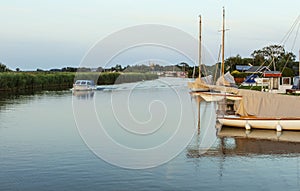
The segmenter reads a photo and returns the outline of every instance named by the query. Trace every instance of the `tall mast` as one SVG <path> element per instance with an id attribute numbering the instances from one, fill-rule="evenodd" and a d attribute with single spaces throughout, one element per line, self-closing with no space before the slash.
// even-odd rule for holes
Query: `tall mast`
<path id="1" fill-rule="evenodd" d="M 225 47 L 224 49 L 225 44 L 224 46 L 225 42 L 225 9 L 223 6 L 223 17 L 222 32 L 222 64 L 221 62 L 222 71 L 223 81 L 224 79 L 224 67 L 225 63 L 224 58 L 225 60 L 225 53 L 224 51 Z"/>
<path id="2" fill-rule="evenodd" d="M 199 61 L 199 79 L 201 79 L 201 65 L 202 59 L 201 61 L 202 57 L 202 49 L 201 51 L 202 47 L 202 41 L 201 43 L 202 39 L 202 19 L 200 14 L 199 16 L 199 50 L 198 54 L 199 58 L 198 63 Z"/>

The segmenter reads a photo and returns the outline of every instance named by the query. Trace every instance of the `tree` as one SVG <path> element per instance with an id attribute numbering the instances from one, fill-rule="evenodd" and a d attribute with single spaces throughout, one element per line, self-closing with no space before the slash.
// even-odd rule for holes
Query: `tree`
<path id="1" fill-rule="evenodd" d="M 229 68 L 230 73 L 231 72 L 235 70 L 237 68 L 234 66 L 239 65 L 243 65 L 243 63 L 242 59 L 240 55 L 238 55 L 234 57 L 228 57 L 230 58 L 226 59 L 225 64 L 225 68 Z"/>
<path id="2" fill-rule="evenodd" d="M 282 76 L 285 77 L 291 77 L 295 76 L 295 74 L 294 70 L 293 70 L 290 68 L 285 68 L 282 72 Z"/>
<path id="3" fill-rule="evenodd" d="M 99 72 L 101 72 L 105 70 L 101 67 L 98 67 L 96 71 Z"/>
<path id="4" fill-rule="evenodd" d="M 7 72 L 12 71 L 8 68 L 7 67 L 7 66 L 1 63 L 0 64 L 0 72 Z"/>
<path id="5" fill-rule="evenodd" d="M 270 45 L 259 50 L 255 50 L 251 55 L 254 59 L 254 60 L 258 65 L 262 65 L 264 62 L 267 65 L 271 66 L 271 69 L 275 70 L 282 71 L 286 66 L 291 67 L 296 57 L 292 52 L 286 52 L 283 46 L 279 45 Z"/>

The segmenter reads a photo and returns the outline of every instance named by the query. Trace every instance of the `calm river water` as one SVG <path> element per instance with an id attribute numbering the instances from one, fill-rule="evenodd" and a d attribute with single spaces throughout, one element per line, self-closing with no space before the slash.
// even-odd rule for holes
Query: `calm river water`
<path id="1" fill-rule="evenodd" d="M 281 136 L 272 131 L 254 131 L 249 134 L 241 130 L 223 129 L 219 132 L 215 127 L 214 105 L 206 103 L 200 105 L 200 118 L 201 126 L 200 135 L 197 134 L 197 117 L 198 103 L 189 95 L 185 79 L 163 79 L 153 81 L 104 87 L 104 90 L 73 95 L 71 91 L 53 92 L 45 92 L 35 95 L 10 98 L 1 98 L 0 103 L 0 190 L 300 190 L 300 144 L 296 142 L 300 139 L 300 134 L 296 132 L 284 132 Z M 291 136 L 294 142 L 286 142 Z"/>

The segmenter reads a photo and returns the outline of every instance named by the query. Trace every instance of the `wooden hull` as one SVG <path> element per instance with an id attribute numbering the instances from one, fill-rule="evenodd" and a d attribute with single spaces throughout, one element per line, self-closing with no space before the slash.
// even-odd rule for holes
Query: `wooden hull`
<path id="1" fill-rule="evenodd" d="M 202 97 L 206 102 L 213 102 L 220 101 L 224 99 L 228 99 L 230 100 L 237 101 L 242 99 L 242 96 L 239 96 L 231 94 L 218 93 L 208 92 L 194 92 L 193 95 Z"/>
<path id="2" fill-rule="evenodd" d="M 269 118 L 249 117 L 222 117 L 224 118 L 219 118 L 218 120 L 222 125 L 226 126 L 235 127 L 239 127 L 249 129 L 253 128 L 260 129 L 270 129 L 279 131 L 284 130 L 300 130 L 300 118 Z"/>
<path id="3" fill-rule="evenodd" d="M 209 89 L 207 85 L 199 80 L 198 78 L 195 82 L 188 82 L 188 88 L 193 92 L 202 92 L 209 91 Z"/>

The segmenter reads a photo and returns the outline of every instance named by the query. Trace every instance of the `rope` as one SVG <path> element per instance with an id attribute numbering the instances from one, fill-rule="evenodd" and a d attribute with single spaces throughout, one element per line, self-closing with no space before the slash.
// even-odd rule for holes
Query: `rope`
<path id="1" fill-rule="evenodd" d="M 287 33 L 285 35 L 281 41 L 280 44 L 285 44 L 286 42 L 289 38 L 292 33 L 292 32 L 297 25 L 298 22 L 300 22 L 300 15 L 298 15 L 298 16 Z"/>
<path id="2" fill-rule="evenodd" d="M 300 19 L 299 22 L 295 37 L 292 45 L 291 52 L 293 51 L 295 46 L 299 31 L 300 27 Z M 284 69 L 285 71 L 286 66 L 290 59 L 290 54 L 288 54 L 288 57 L 286 62 L 281 72 L 283 73 Z M 300 15 L 299 16 L 300 18 Z"/>

